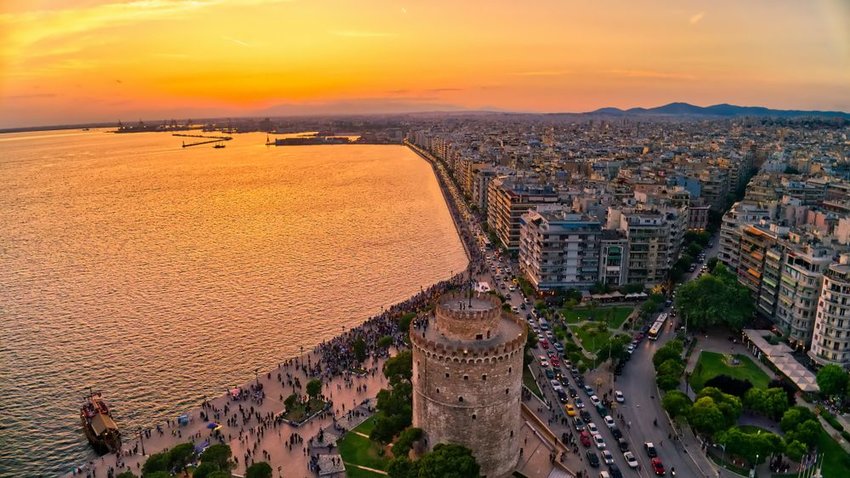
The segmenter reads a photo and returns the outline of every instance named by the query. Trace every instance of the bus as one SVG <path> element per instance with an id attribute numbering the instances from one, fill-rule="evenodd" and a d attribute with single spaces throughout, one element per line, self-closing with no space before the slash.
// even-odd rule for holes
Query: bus
<path id="1" fill-rule="evenodd" d="M 648 332 L 649 340 L 657 340 L 662 331 L 664 325 L 668 317 L 668 313 L 661 313 L 658 317 Z"/>

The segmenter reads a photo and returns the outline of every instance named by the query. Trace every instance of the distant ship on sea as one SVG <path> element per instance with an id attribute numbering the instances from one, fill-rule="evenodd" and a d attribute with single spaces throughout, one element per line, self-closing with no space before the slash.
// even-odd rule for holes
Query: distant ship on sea
<path id="1" fill-rule="evenodd" d="M 220 149 L 220 148 L 224 148 L 227 146 L 221 143 L 218 143 L 214 145 L 213 148 Z"/>
<path id="2" fill-rule="evenodd" d="M 80 414 L 83 430 L 88 440 L 98 453 L 111 453 L 120 451 L 121 447 L 121 439 L 120 432 L 115 422 L 112 417 L 109 409 L 100 392 L 90 392 L 85 398 L 80 410 Z"/>

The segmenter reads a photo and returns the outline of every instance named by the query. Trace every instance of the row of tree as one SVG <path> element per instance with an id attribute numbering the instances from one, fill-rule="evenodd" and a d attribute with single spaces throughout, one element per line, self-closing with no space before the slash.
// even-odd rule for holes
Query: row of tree
<path id="1" fill-rule="evenodd" d="M 441 444 L 436 445 L 431 452 L 425 454 L 417 460 L 411 460 L 405 455 L 397 455 L 390 463 L 388 467 L 388 478 L 464 478 L 480 476 L 480 466 L 468 448 L 455 444 Z M 397 451 L 394 446 L 393 453 Z"/>
<path id="2" fill-rule="evenodd" d="M 677 339 L 669 341 L 663 346 L 656 351 L 653 357 L 653 362 L 656 372 L 656 378 L 658 386 L 661 390 L 668 391 L 677 388 L 684 370 L 684 364 L 682 360 L 682 356 L 684 348 L 683 343 Z"/>
<path id="3" fill-rule="evenodd" d="M 391 442 L 394 437 L 411 425 L 412 421 L 412 354 L 409 350 L 405 350 L 390 358 L 384 363 L 383 372 L 390 384 L 390 389 L 383 389 L 378 393 L 376 407 L 378 411 L 375 417 L 375 426 L 370 435 L 370 439 L 386 444 Z"/>
<path id="4" fill-rule="evenodd" d="M 169 478 L 173 476 L 182 476 L 186 472 L 188 467 L 198 459 L 201 461 L 192 473 L 192 478 L 231 478 L 231 471 L 235 466 L 230 447 L 225 444 L 215 444 L 208 447 L 198 457 L 193 443 L 184 443 L 176 446 L 172 449 L 150 455 L 142 467 L 142 478 Z M 273 470 L 267 462 L 257 462 L 249 466 L 246 472 L 246 478 L 272 478 Z M 136 478 L 136 475 L 129 471 L 118 474 L 116 478 Z"/>

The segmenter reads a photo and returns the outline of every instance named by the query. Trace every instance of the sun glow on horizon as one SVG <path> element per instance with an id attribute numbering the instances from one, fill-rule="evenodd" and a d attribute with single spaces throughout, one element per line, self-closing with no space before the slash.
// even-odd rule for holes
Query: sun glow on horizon
<path id="1" fill-rule="evenodd" d="M 83 0 L 76 2 L 11 0 L 0 6 L 0 127 L 156 117 L 251 114 L 303 114 L 314 110 L 364 113 L 450 109 L 496 109 L 518 111 L 583 111 L 605 106 L 652 106 L 677 100 L 705 104 L 725 102 L 783 108 L 850 110 L 850 4 L 837 0 L 795 2 L 788 0 L 761 3 L 717 2 L 610 1 L 600 5 L 576 1 L 540 1 L 536 3 L 419 1 L 405 3 L 382 0 L 347 1 L 251 0 Z"/>

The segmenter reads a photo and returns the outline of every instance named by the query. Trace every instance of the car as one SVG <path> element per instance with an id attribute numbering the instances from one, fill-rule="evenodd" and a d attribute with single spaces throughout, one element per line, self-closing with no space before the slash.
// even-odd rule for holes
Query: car
<path id="1" fill-rule="evenodd" d="M 591 445 L 591 437 L 589 433 L 585 430 L 580 432 L 579 438 L 582 445 L 586 447 L 590 447 Z"/>
<path id="2" fill-rule="evenodd" d="M 598 433 L 598 427 L 592 422 L 588 422 L 587 425 L 587 427 L 590 433 L 594 434 Z"/>
<path id="3" fill-rule="evenodd" d="M 547 379 L 553 379 L 555 378 L 555 374 L 553 370 L 550 368 L 545 368 L 544 372 Z"/>
<path id="4" fill-rule="evenodd" d="M 542 368 L 547 368 L 550 366 L 548 360 L 541 360 L 540 364 Z"/>
<path id="5" fill-rule="evenodd" d="M 650 458 L 654 458 L 658 456 L 657 451 L 652 442 L 645 442 L 644 445 L 647 454 Z"/>
<path id="6" fill-rule="evenodd" d="M 556 390 L 559 400 L 562 404 L 566 404 L 568 402 L 568 398 L 566 394 L 562 388 Z"/>
<path id="7" fill-rule="evenodd" d="M 560 342 L 556 342 L 554 343 L 554 347 L 559 353 L 563 353 L 564 349 L 564 347 Z"/>
<path id="8" fill-rule="evenodd" d="M 555 391 L 562 390 L 563 390 L 563 388 L 559 381 L 555 379 L 551 379 L 550 382 L 552 386 Z"/>
<path id="9" fill-rule="evenodd" d="M 608 414 L 608 410 L 601 402 L 596 405 L 596 408 L 598 412 L 601 416 L 604 416 Z"/>
<path id="10" fill-rule="evenodd" d="M 615 392 L 615 400 L 619 403 L 625 403 L 625 398 L 622 392 L 618 390 L 616 391 Z"/>
<path id="11" fill-rule="evenodd" d="M 586 426 L 584 421 L 579 417 L 577 416 L 573 418 L 573 423 L 576 430 L 577 431 L 581 431 L 586 429 Z"/>
<path id="12" fill-rule="evenodd" d="M 550 362 L 553 367 L 560 367 L 560 360 L 556 357 L 554 356 L 550 358 Z"/>
<path id="13" fill-rule="evenodd" d="M 583 401 L 580 398 L 576 397 L 575 400 L 575 404 L 577 408 L 582 409 L 586 406 L 585 405 Z"/>
<path id="14" fill-rule="evenodd" d="M 623 453 L 623 456 L 626 462 L 629 467 L 635 469 L 639 467 L 639 464 L 633 453 L 631 451 L 627 451 Z"/>
<path id="15" fill-rule="evenodd" d="M 540 346 L 544 349 L 548 349 L 549 348 L 549 344 L 547 339 L 545 338 L 541 338 L 539 341 Z M 540 328 L 545 330 L 542 323 L 541 323 Z"/>
<path id="16" fill-rule="evenodd" d="M 655 457 L 651 459 L 651 466 L 656 476 L 664 476 L 666 472 L 665 471 L 663 464 L 660 458 Z"/>
<path id="17" fill-rule="evenodd" d="M 600 399 L 595 395 L 591 395 L 590 397 L 590 401 L 592 405 L 597 406 L 601 403 Z"/>
<path id="18" fill-rule="evenodd" d="M 606 425 L 609 429 L 615 427 L 616 425 L 614 419 L 610 415 L 606 415 L 603 419 Z"/>
<path id="19" fill-rule="evenodd" d="M 598 468 L 600 465 L 600 461 L 597 455 L 591 450 L 587 450 L 586 453 L 587 460 L 589 465 L 594 468 Z"/>
<path id="20" fill-rule="evenodd" d="M 636 348 L 637 347 L 633 344 L 629 344 L 627 348 L 627 352 L 630 354 L 632 354 Z"/>
<path id="21" fill-rule="evenodd" d="M 551 330 L 546 330 L 545 335 L 548 339 L 554 341 L 554 335 Z"/>
<path id="22" fill-rule="evenodd" d="M 607 446 L 603 438 L 600 434 L 596 433 L 598 434 L 592 435 L 592 437 L 595 445 L 599 450 L 606 448 Z"/>
<path id="23" fill-rule="evenodd" d="M 590 413 L 586 410 L 580 410 L 580 416 L 584 421 L 584 422 L 588 423 L 590 422 L 592 418 Z"/>
<path id="24" fill-rule="evenodd" d="M 629 449 L 629 445 L 627 441 L 623 438 L 622 437 L 618 439 L 617 440 L 618 444 L 618 448 L 623 452 L 628 450 Z"/>
<path id="25" fill-rule="evenodd" d="M 623 478 L 623 475 L 616 464 L 610 464 L 609 467 L 609 471 L 611 475 L 611 478 Z"/>
<path id="26" fill-rule="evenodd" d="M 577 393 L 576 389 L 571 386 L 568 386 L 568 392 L 569 396 L 573 398 L 577 397 Z"/>
<path id="27" fill-rule="evenodd" d="M 614 458 L 611 452 L 606 449 L 601 451 L 602 460 L 607 464 L 611 464 L 614 463 Z"/>
<path id="28" fill-rule="evenodd" d="M 593 388 L 588 385 L 584 385 L 584 389 L 587 395 L 590 396 L 594 395 L 594 391 Z"/>
<path id="29" fill-rule="evenodd" d="M 612 478 L 610 474 L 606 471 L 601 471 L 599 475 L 599 478 Z"/>
<path id="30" fill-rule="evenodd" d="M 615 427 L 611 427 L 611 432 L 615 439 L 619 439 L 622 438 L 623 434 L 622 433 L 618 427 L 614 426 Z"/>
<path id="31" fill-rule="evenodd" d="M 511 309 L 513 313 L 519 313 L 519 308 L 516 306 L 512 306 Z"/>
<path id="32" fill-rule="evenodd" d="M 575 407 L 571 404 L 567 404 L 565 407 L 566 414 L 571 417 L 575 417 L 577 414 Z"/>

